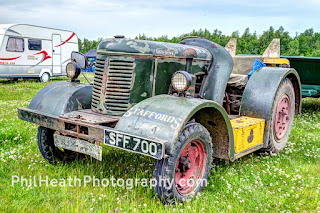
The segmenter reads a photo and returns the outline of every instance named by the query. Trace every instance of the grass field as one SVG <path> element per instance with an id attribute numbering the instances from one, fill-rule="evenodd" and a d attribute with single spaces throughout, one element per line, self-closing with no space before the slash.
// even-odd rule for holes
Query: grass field
<path id="1" fill-rule="evenodd" d="M 85 175 L 94 176 L 98 178 L 151 178 L 154 167 L 154 159 L 135 154 L 110 148 L 105 148 L 102 162 L 89 158 L 68 164 L 54 166 L 47 163 L 42 157 L 38 150 L 36 140 L 37 126 L 17 119 L 17 107 L 27 107 L 33 96 L 48 83 L 40 83 L 34 80 L 20 82 L 0 81 L 0 202 L 0 212 L 115 212 L 116 208 L 120 212 L 262 212 L 320 212 L 320 99 L 303 99 L 302 114 L 296 116 L 291 136 L 287 147 L 283 152 L 276 156 L 252 154 L 234 162 L 216 161 L 213 166 L 209 180 L 209 186 L 195 199 L 184 204 L 173 206 L 165 206 L 161 204 L 155 195 L 154 190 L 147 187 L 138 186 L 131 189 L 123 187 L 104 187 L 92 186 L 74 187 L 70 186 L 62 187 L 56 186 L 26 187 L 19 184 L 12 186 L 11 181 L 13 175 L 22 176 L 26 178 L 32 177 L 47 176 L 51 179 L 66 179 L 70 176 L 81 178 Z M 52 81 L 68 80 L 65 76 Z M 89 74 L 90 79 L 93 79 L 93 75 Z M 85 82 L 82 77 L 80 82 Z"/>

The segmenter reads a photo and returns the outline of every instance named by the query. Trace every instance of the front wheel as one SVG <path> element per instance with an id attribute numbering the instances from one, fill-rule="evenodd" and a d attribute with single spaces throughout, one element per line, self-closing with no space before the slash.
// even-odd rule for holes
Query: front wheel
<path id="1" fill-rule="evenodd" d="M 59 162 L 68 162 L 73 161 L 82 157 L 83 155 L 80 153 L 64 149 L 64 150 L 59 148 L 54 145 L 54 139 L 53 134 L 54 136 L 54 131 L 50 129 L 40 126 L 39 125 L 37 137 L 38 145 L 39 150 L 43 157 L 51 164 L 56 165 L 58 161 Z"/>
<path id="2" fill-rule="evenodd" d="M 178 141 L 174 152 L 172 156 L 160 160 L 155 163 L 155 168 L 154 175 L 157 182 L 155 188 L 156 194 L 161 201 L 166 204 L 173 204 L 176 202 L 182 202 L 193 197 L 207 185 L 207 180 L 211 168 L 212 158 L 212 140 L 209 133 L 205 127 L 198 123 L 189 123 L 183 130 Z"/>

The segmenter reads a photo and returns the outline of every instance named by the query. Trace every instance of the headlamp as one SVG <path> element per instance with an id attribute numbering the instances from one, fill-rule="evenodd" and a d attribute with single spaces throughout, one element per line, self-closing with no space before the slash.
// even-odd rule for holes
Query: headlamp
<path id="1" fill-rule="evenodd" d="M 74 81 L 79 75 L 81 71 L 80 67 L 77 63 L 73 62 L 69 62 L 66 67 L 66 72 L 68 77 L 71 78 L 71 81 Z"/>
<path id="2" fill-rule="evenodd" d="M 191 76 L 188 72 L 184 71 L 178 71 L 174 73 L 171 80 L 172 87 L 178 92 L 183 92 L 187 90 L 190 86 L 192 81 L 192 77 Z"/>

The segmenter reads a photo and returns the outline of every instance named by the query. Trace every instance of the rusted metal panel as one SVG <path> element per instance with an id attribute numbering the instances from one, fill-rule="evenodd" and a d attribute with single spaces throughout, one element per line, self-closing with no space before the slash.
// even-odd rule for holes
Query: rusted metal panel
<path id="1" fill-rule="evenodd" d="M 213 151 L 213 157 L 221 159 L 231 160 L 235 160 L 234 143 L 234 138 L 231 125 L 229 121 L 225 116 L 226 114 L 225 110 L 223 113 L 217 108 L 216 108 L 209 106 L 203 108 L 199 110 L 194 114 L 190 120 L 197 122 L 201 124 L 208 130 L 210 134 L 212 139 Z"/>
<path id="2" fill-rule="evenodd" d="M 281 68 L 263 67 L 254 72 L 249 81 L 244 91 L 240 111 L 240 116 L 245 116 L 265 119 L 264 142 L 264 147 L 267 146 L 269 131 L 270 122 L 270 118 L 275 96 L 277 91 L 278 87 L 284 78 L 288 77 L 292 82 L 294 86 L 296 99 L 295 107 L 298 114 L 301 110 L 301 90 L 300 79 L 298 73 L 294 69 L 286 68 Z"/>
<path id="3" fill-rule="evenodd" d="M 55 115 L 60 115 L 69 112 L 77 110 L 85 109 L 89 109 L 91 105 L 92 93 L 92 86 L 88 85 L 81 84 L 62 81 L 58 81 L 60 82 L 55 82 L 48 85 L 38 92 L 34 97 L 29 105 L 29 109 L 37 110 L 43 112 L 49 113 Z"/>
<path id="4" fill-rule="evenodd" d="M 81 153 L 92 156 L 94 158 L 100 161 L 102 161 L 102 147 L 100 146 L 95 145 L 83 140 L 65 136 L 54 134 L 54 143 L 56 147 L 58 147 Z"/>
<path id="5" fill-rule="evenodd" d="M 99 44 L 97 53 L 104 52 L 114 55 L 118 54 L 123 55 L 138 55 L 143 56 L 143 55 L 147 56 L 168 57 L 174 57 L 185 58 L 190 55 L 186 55 L 186 51 L 190 46 L 179 44 L 163 42 L 152 41 L 144 40 L 140 40 L 121 38 L 122 39 L 116 38 L 111 39 L 107 39 L 103 41 Z M 193 51 L 195 52 L 196 58 L 200 59 L 211 60 L 211 55 L 209 51 L 203 48 L 194 46 L 196 47 L 192 47 Z"/>
<path id="6" fill-rule="evenodd" d="M 142 137 L 139 135 L 130 134 L 124 130 L 116 130 L 112 128 L 106 126 L 89 124 L 79 120 L 66 119 L 53 115 L 39 111 L 23 108 L 18 108 L 18 117 L 23 120 L 34 123 L 39 125 L 56 131 L 60 134 L 66 136 L 70 136 L 74 137 L 78 139 L 83 139 L 91 143 L 99 145 L 102 143 L 106 145 L 110 145 L 110 143 L 106 143 L 105 139 L 109 140 L 105 136 L 105 131 L 119 133 L 123 135 L 127 135 L 129 134 L 133 137 L 140 138 L 144 138 L 150 141 L 161 145 L 162 149 L 168 141 L 158 139 L 153 137 L 151 138 L 146 137 Z M 79 132 L 77 127 L 77 131 L 66 129 L 66 123 L 70 123 L 83 128 L 87 128 L 87 132 Z M 158 154 L 155 156 L 150 156 L 157 159 L 159 159 L 166 157 L 165 152 L 161 152 L 162 157 Z M 126 149 L 128 151 L 132 151 L 134 150 Z"/>
<path id="7" fill-rule="evenodd" d="M 73 111 L 69 113 L 63 114 L 58 117 L 66 119 L 73 121 L 78 121 L 90 124 L 96 124 L 111 123 L 116 122 L 118 121 L 120 117 L 116 116 L 104 115 L 104 114 L 92 112 L 89 108 L 88 110 L 85 110 Z"/>
<path id="8" fill-rule="evenodd" d="M 133 86 L 135 64 L 134 61 L 134 57 L 119 57 L 110 56 L 106 57 L 104 62 L 97 59 L 98 64 L 104 64 L 104 68 L 100 67 L 96 70 L 94 81 L 94 85 L 92 105 L 92 110 L 100 113 L 112 115 L 121 115 L 125 113 L 130 107 L 129 98 L 122 98 L 118 96 L 130 97 L 130 92 Z"/>
<path id="9" fill-rule="evenodd" d="M 233 148 L 233 137 L 232 128 L 226 112 L 218 103 L 208 100 L 192 98 L 178 97 L 167 95 L 158 95 L 142 101 L 133 107 L 124 114 L 116 125 L 115 129 L 120 130 L 124 130 L 128 133 L 142 137 L 158 139 L 162 141 L 169 141 L 166 145 L 166 153 L 170 155 L 174 149 L 179 136 L 185 125 L 198 111 L 213 108 L 217 110 L 217 114 L 209 115 L 209 116 L 221 117 L 216 122 L 221 122 L 221 130 L 224 134 L 223 137 L 218 138 L 224 141 L 227 147 L 225 154 L 226 158 L 230 159 L 232 158 L 230 153 L 234 154 Z M 205 128 L 208 125 L 204 123 Z M 212 137 L 217 137 L 216 135 L 212 135 Z"/>
<path id="10" fill-rule="evenodd" d="M 22 120 L 23 120 L 54 130 L 56 130 L 63 134 L 68 135 L 75 137 L 84 139 L 90 141 L 95 141 L 102 142 L 104 137 L 104 133 L 103 129 L 107 127 L 97 125 L 93 125 L 79 121 L 75 121 L 68 119 L 59 118 L 59 116 L 35 110 L 23 108 L 18 108 L 18 118 Z M 88 128 L 88 134 L 78 133 L 74 131 L 68 130 L 66 130 L 65 125 L 65 123 L 71 123 L 76 125 L 80 125 Z"/>

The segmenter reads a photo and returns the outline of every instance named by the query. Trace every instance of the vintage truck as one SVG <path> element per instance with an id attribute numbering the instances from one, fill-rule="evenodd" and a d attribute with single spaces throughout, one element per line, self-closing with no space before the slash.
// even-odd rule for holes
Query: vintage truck
<path id="1" fill-rule="evenodd" d="M 119 36 L 101 42 L 98 47 L 96 66 L 93 85 L 81 84 L 77 78 L 81 70 L 88 66 L 85 56 L 79 53 L 72 53 L 72 61 L 67 66 L 67 73 L 72 82 L 55 82 L 45 87 L 35 95 L 28 108 L 18 108 L 18 115 L 20 119 L 38 124 L 38 144 L 40 152 L 49 163 L 55 164 L 59 161 L 76 160 L 80 152 L 102 161 L 102 146 L 105 145 L 156 158 L 154 174 L 157 183 L 155 189 L 156 194 L 163 203 L 171 204 L 184 201 L 193 197 L 204 188 L 203 180 L 207 180 L 213 158 L 223 159 L 233 161 L 243 156 L 261 149 L 275 153 L 282 151 L 285 147 L 289 137 L 293 123 L 294 115 L 300 112 L 301 104 L 301 92 L 299 76 L 293 68 L 263 67 L 255 71 L 249 80 L 246 74 L 240 74 L 241 70 L 246 71 L 245 58 L 239 63 L 234 63 L 233 59 L 225 48 L 211 41 L 201 38 L 186 38 L 177 44 L 142 40 L 129 39 Z M 274 64 L 279 59 L 273 59 Z"/>

